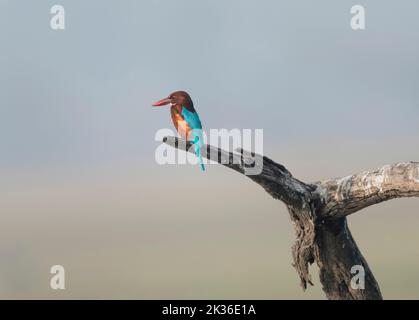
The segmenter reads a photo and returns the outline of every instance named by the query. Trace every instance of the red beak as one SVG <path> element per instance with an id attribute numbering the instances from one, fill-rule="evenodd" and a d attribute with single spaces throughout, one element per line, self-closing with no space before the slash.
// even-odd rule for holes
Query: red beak
<path id="1" fill-rule="evenodd" d="M 157 107 L 166 105 L 171 103 L 171 99 L 170 98 L 167 98 L 160 100 L 152 104 L 152 106 L 153 106 Z"/>

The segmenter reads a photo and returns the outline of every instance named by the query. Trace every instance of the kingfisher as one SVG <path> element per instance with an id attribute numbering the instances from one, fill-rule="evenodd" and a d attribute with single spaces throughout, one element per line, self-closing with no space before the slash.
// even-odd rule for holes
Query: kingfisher
<path id="1" fill-rule="evenodd" d="M 201 153 L 201 149 L 203 145 L 202 132 L 202 127 L 200 119 L 194 107 L 193 101 L 188 93 L 184 91 L 175 91 L 166 98 L 160 100 L 152 104 L 155 107 L 159 107 L 171 104 L 171 115 L 172 121 L 176 129 L 180 136 L 194 145 L 195 151 L 197 157 L 202 171 L 205 170 Z"/>

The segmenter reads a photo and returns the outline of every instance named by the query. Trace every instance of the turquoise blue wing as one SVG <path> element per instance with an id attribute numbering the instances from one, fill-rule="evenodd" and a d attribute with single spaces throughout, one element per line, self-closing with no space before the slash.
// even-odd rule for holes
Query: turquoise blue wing
<path id="1" fill-rule="evenodd" d="M 200 119 L 197 113 L 188 111 L 184 106 L 181 113 L 185 120 L 187 122 L 191 129 L 202 129 L 202 127 Z"/>
<path id="2" fill-rule="evenodd" d="M 200 150 L 203 144 L 202 131 L 202 125 L 199 117 L 197 113 L 188 111 L 187 109 L 183 107 L 181 113 L 183 117 L 189 126 L 192 130 L 192 137 L 191 137 L 194 144 L 196 156 L 197 156 L 200 164 L 201 170 L 204 171 L 205 169 L 202 158 Z"/>
<path id="3" fill-rule="evenodd" d="M 200 119 L 197 113 L 188 111 L 187 109 L 183 107 L 181 113 L 183 117 L 189 126 L 192 130 L 192 141 L 200 146 L 202 146 L 202 127 Z"/>

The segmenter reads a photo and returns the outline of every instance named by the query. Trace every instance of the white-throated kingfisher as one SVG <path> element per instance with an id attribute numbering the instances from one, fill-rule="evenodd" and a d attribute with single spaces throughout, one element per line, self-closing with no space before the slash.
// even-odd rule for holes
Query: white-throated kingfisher
<path id="1" fill-rule="evenodd" d="M 205 170 L 201 153 L 201 148 L 203 144 L 202 133 L 202 127 L 200 119 L 194 107 L 192 99 L 186 91 L 177 91 L 172 93 L 166 98 L 160 100 L 152 104 L 153 106 L 157 107 L 171 104 L 171 117 L 174 125 L 177 131 L 182 138 L 193 143 L 198 160 L 202 171 Z"/>

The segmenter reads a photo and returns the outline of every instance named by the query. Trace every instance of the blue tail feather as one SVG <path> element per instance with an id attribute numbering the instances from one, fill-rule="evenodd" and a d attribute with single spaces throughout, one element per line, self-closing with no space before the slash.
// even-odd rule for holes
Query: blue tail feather
<path id="1" fill-rule="evenodd" d="M 198 162 L 199 160 L 200 167 L 202 171 L 205 171 L 205 167 L 203 163 L 203 160 L 201 155 L 200 148 L 198 147 L 194 150 L 196 151 L 196 155 L 198 158 Z"/>

